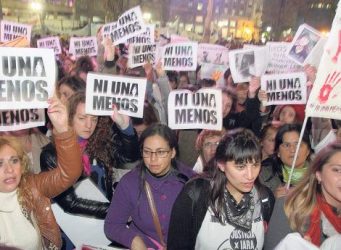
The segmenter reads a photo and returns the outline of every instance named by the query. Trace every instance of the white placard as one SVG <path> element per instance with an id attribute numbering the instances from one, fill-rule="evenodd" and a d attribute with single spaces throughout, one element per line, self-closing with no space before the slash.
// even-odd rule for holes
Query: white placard
<path id="1" fill-rule="evenodd" d="M 203 43 L 205 44 L 199 44 L 198 49 L 198 63 L 200 64 L 207 63 L 221 65 L 225 65 L 227 68 L 229 65 L 229 49 L 225 47 L 220 45 L 211 44 L 207 44 Z"/>
<path id="2" fill-rule="evenodd" d="M 212 79 L 216 81 L 217 86 L 221 86 L 222 88 L 225 84 L 224 79 L 224 74 L 228 67 L 224 65 L 219 65 L 207 63 L 205 63 L 201 65 L 200 72 L 200 79 Z"/>
<path id="3" fill-rule="evenodd" d="M 131 44 L 129 45 L 128 60 L 128 67 L 131 68 L 142 66 L 147 63 L 149 63 L 154 64 L 156 56 L 156 45 L 154 44 Z"/>
<path id="4" fill-rule="evenodd" d="M 13 131 L 36 127 L 45 125 L 45 110 L 43 109 L 24 109 L 20 110 L 0 110 L 0 131 Z"/>
<path id="5" fill-rule="evenodd" d="M 145 78 L 127 77 L 92 73 L 90 72 L 87 76 L 86 101 L 86 113 L 97 115 L 112 116 L 112 107 L 114 104 L 118 107 L 119 113 L 134 117 L 143 118 L 143 113 L 144 101 L 146 89 L 147 79 Z"/>
<path id="6" fill-rule="evenodd" d="M 52 96 L 55 89 L 56 71 L 54 50 L 48 49 L 24 48 L 19 48 L 1 47 L 0 50 L 0 104 L 0 110 L 16 109 L 47 108 L 48 106 L 47 100 Z"/>
<path id="7" fill-rule="evenodd" d="M 252 76 L 261 76 L 265 72 L 268 62 L 268 51 L 266 47 L 255 47 L 253 48 L 245 49 L 231 50 L 229 53 L 229 62 L 232 76 L 235 83 L 245 82 L 249 82 Z"/>
<path id="8" fill-rule="evenodd" d="M 197 129 L 222 130 L 222 94 L 220 89 L 210 88 L 204 88 L 194 93 L 188 90 L 175 90 L 170 92 L 168 99 L 168 124 L 171 129 Z"/>
<path id="9" fill-rule="evenodd" d="M 321 37 L 321 34 L 316 30 L 306 24 L 302 24 L 298 29 L 293 40 L 288 48 L 287 52 L 287 56 L 292 60 L 301 65 L 304 65 L 306 60 L 308 56 L 316 45 Z"/>
<path id="10" fill-rule="evenodd" d="M 195 71 L 197 67 L 197 56 L 198 42 L 185 42 L 183 43 L 168 44 L 162 47 L 162 63 L 164 70 L 185 71 Z"/>
<path id="11" fill-rule="evenodd" d="M 154 44 L 155 42 L 155 25 L 153 24 L 148 24 L 150 25 L 145 25 L 146 29 L 146 31 L 145 32 L 140 34 L 137 36 L 132 37 L 128 39 L 127 38 L 127 43 L 130 44 Z"/>
<path id="12" fill-rule="evenodd" d="M 98 52 L 98 49 L 97 38 L 94 36 L 90 37 L 72 37 L 70 38 L 70 42 L 69 53 L 74 55 L 77 58 L 83 56 L 96 56 Z"/>
<path id="13" fill-rule="evenodd" d="M 55 54 L 57 55 L 62 53 L 59 37 L 45 37 L 47 38 L 38 39 L 37 42 L 37 47 L 40 48 L 48 48 L 53 49 Z"/>
<path id="14" fill-rule="evenodd" d="M 137 6 L 125 12 L 118 18 L 117 22 L 108 23 L 104 25 L 102 29 L 103 33 L 103 37 L 110 37 L 114 45 L 117 45 L 121 43 L 125 43 L 128 39 L 137 36 L 142 33 L 146 32 L 146 27 L 144 23 L 140 6 Z"/>
<path id="15" fill-rule="evenodd" d="M 29 44 L 31 40 L 31 36 L 32 26 L 30 25 L 19 23 L 9 21 L 1 20 L 1 33 L 0 40 L 1 42 L 5 42 L 13 40 L 17 38 L 18 37 L 25 37 L 29 42 Z"/>
<path id="16" fill-rule="evenodd" d="M 307 100 L 307 92 L 306 83 L 307 79 L 304 72 L 297 72 L 299 73 L 281 74 L 275 74 L 263 75 L 261 78 L 261 89 L 266 91 L 267 95 L 267 100 L 266 105 L 273 105 L 296 104 L 305 104 Z"/>
<path id="17" fill-rule="evenodd" d="M 340 33 L 341 27 L 341 4 L 339 3 L 328 39 L 324 47 L 324 51 L 322 57 L 315 81 L 307 103 L 306 112 L 306 116 L 337 119 L 341 119 L 341 103 L 340 101 L 341 91 L 341 37 Z"/>
<path id="18" fill-rule="evenodd" d="M 290 43 L 282 42 L 267 42 L 266 47 L 268 48 L 269 52 L 269 62 L 266 71 L 267 73 L 272 74 L 290 73 L 294 72 L 303 71 L 303 67 L 290 59 L 287 57 L 286 52 L 288 48 L 290 45 Z"/>

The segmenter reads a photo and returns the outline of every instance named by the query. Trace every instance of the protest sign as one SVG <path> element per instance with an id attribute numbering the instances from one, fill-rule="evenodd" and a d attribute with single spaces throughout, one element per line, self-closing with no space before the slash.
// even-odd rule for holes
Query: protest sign
<path id="1" fill-rule="evenodd" d="M 88 73 L 87 77 L 86 100 L 86 113 L 90 114 L 110 116 L 112 115 L 112 106 L 115 104 L 119 111 L 119 113 L 134 117 L 143 118 L 143 113 L 144 101 L 147 81 L 146 78 L 142 78 L 118 76 L 100 74 Z"/>
<path id="2" fill-rule="evenodd" d="M 252 47 L 254 48 L 233 50 L 229 52 L 229 62 L 232 76 L 235 83 L 245 82 L 249 82 L 252 76 L 260 76 L 264 73 L 268 63 L 268 51 L 266 47 Z"/>
<path id="3" fill-rule="evenodd" d="M 202 43 L 204 44 L 199 44 L 198 49 L 198 62 L 199 64 L 208 63 L 220 65 L 224 65 L 228 67 L 229 65 L 229 57 L 228 52 L 229 54 L 229 49 L 223 46 L 212 44 L 208 44 Z"/>
<path id="4" fill-rule="evenodd" d="M 198 44 L 195 42 L 186 42 L 183 43 L 168 44 L 162 47 L 162 62 L 164 70 L 185 71 L 195 71 L 197 66 L 197 54 Z"/>
<path id="5" fill-rule="evenodd" d="M 219 65 L 208 63 L 204 63 L 201 65 L 200 72 L 200 79 L 212 79 L 216 81 L 217 86 L 221 86 L 222 87 L 225 85 L 224 80 L 224 74 L 228 67 L 224 65 Z"/>
<path id="6" fill-rule="evenodd" d="M 19 37 L 24 37 L 28 40 L 29 44 L 31 40 L 31 36 L 32 26 L 30 25 L 13 22 L 2 20 L 1 23 L 1 33 L 0 40 L 1 42 L 5 42 L 13 40 Z"/>
<path id="7" fill-rule="evenodd" d="M 306 59 L 318 42 L 321 37 L 321 35 L 318 31 L 311 27 L 305 24 L 302 24 L 298 29 L 293 40 L 287 50 L 287 56 L 292 60 L 301 65 L 304 65 Z"/>
<path id="8" fill-rule="evenodd" d="M 340 100 L 341 92 L 341 51 L 341 4 L 339 3 L 328 39 L 324 47 L 324 51 L 321 60 L 317 73 L 316 79 L 309 97 L 306 109 L 306 116 L 337 119 L 341 119 L 341 104 Z"/>
<path id="9" fill-rule="evenodd" d="M 199 129 L 222 130 L 222 94 L 220 89 L 208 88 L 204 88 L 194 93 L 188 90 L 175 90 L 170 92 L 168 99 L 168 124 L 171 129 Z"/>
<path id="10" fill-rule="evenodd" d="M 133 68 L 144 65 L 148 62 L 152 64 L 154 64 L 156 56 L 156 45 L 154 44 L 146 45 L 148 44 L 130 44 L 129 46 L 128 61 L 128 66 L 129 68 Z"/>
<path id="11" fill-rule="evenodd" d="M 21 110 L 0 110 L 0 131 L 14 131 L 19 130 L 41 126 L 45 125 L 45 114 L 44 109 L 23 109 Z"/>
<path id="12" fill-rule="evenodd" d="M 29 41 L 24 37 L 18 37 L 13 40 L 0 44 L 0 47 L 20 47 L 24 48 L 26 47 L 30 47 Z"/>
<path id="13" fill-rule="evenodd" d="M 52 96 L 55 89 L 56 71 L 54 50 L 48 49 L 24 48 L 20 48 L 0 47 L 0 53 L 1 57 L 0 62 L 0 110 L 16 109 L 47 108 L 48 106 L 47 100 Z"/>
<path id="14" fill-rule="evenodd" d="M 125 12 L 119 17 L 117 22 L 108 23 L 104 25 L 102 29 L 103 33 L 103 37 L 110 37 L 114 45 L 117 45 L 121 43 L 125 43 L 128 39 L 138 35 L 142 33 L 146 32 L 146 28 L 143 19 L 141 11 L 140 6 L 137 6 Z"/>
<path id="15" fill-rule="evenodd" d="M 190 39 L 186 37 L 180 36 L 175 34 L 171 34 L 170 39 L 170 43 L 174 43 L 185 42 L 190 42 Z"/>
<path id="16" fill-rule="evenodd" d="M 288 48 L 290 45 L 290 43 L 282 42 L 267 42 L 266 47 L 268 48 L 269 52 L 269 61 L 268 65 L 266 69 L 266 72 L 270 74 L 276 74 L 289 73 L 294 72 L 303 71 L 303 67 L 290 59 L 287 57 L 286 52 Z"/>
<path id="17" fill-rule="evenodd" d="M 96 37 L 92 36 L 94 37 L 72 37 L 70 38 L 70 42 L 69 53 L 74 55 L 77 58 L 83 56 L 96 56 L 98 52 L 98 48 L 97 41 Z"/>
<path id="18" fill-rule="evenodd" d="M 272 105 L 295 104 L 305 104 L 307 99 L 306 76 L 304 72 L 297 72 L 299 73 L 279 74 L 275 74 L 263 75 L 261 78 L 261 89 L 266 91 L 267 95 L 267 100 L 266 105 Z"/>
<path id="19" fill-rule="evenodd" d="M 327 38 L 323 37 L 322 37 L 316 45 L 308 56 L 305 61 L 305 64 L 309 64 L 317 68 L 318 68 L 323 54 L 324 47 L 327 41 Z"/>
<path id="20" fill-rule="evenodd" d="M 127 43 L 130 44 L 154 44 L 155 42 L 154 34 L 155 32 L 155 25 L 151 24 L 147 25 L 145 25 L 146 29 L 146 31 L 145 32 L 140 34 L 137 36 L 132 37 L 128 39 L 127 38 Z"/>
<path id="21" fill-rule="evenodd" d="M 40 48 L 48 48 L 53 49 L 55 54 L 57 55 L 62 53 L 59 37 L 48 37 L 46 38 L 38 39 L 37 42 L 37 47 Z"/>

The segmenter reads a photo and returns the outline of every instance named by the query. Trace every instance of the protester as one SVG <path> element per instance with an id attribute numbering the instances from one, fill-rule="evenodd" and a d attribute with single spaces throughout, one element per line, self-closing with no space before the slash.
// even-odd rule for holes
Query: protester
<path id="1" fill-rule="evenodd" d="M 58 82 L 56 86 L 57 95 L 64 104 L 66 104 L 68 99 L 76 92 L 79 91 L 85 91 L 86 85 L 85 81 L 77 76 L 67 76 L 58 81 Z"/>
<path id="2" fill-rule="evenodd" d="M 236 245 L 240 245 L 244 239 L 251 239 L 255 249 L 262 249 L 264 240 L 265 227 L 263 221 L 268 221 L 271 215 L 274 199 L 271 190 L 257 183 L 257 177 L 260 171 L 261 155 L 261 149 L 257 139 L 250 130 L 239 129 L 234 131 L 229 131 L 221 140 L 216 151 L 214 160 L 210 161 L 209 172 L 205 175 L 188 182 L 176 200 L 172 210 L 171 219 L 169 229 L 167 249 L 171 250 L 192 249 L 231 249 Z"/>
<path id="3" fill-rule="evenodd" d="M 51 208 L 50 199 L 56 196 L 65 190 L 73 184 L 81 174 L 81 156 L 74 132 L 68 127 L 66 107 L 58 100 L 54 98 L 49 101 L 48 112 L 50 119 L 54 126 L 54 133 L 58 162 L 59 163 L 53 171 L 37 174 L 32 174 L 28 172 L 29 164 L 29 159 L 22 146 L 17 140 L 12 137 L 1 136 L 0 141 L 0 244 L 21 249 L 61 249 L 61 243 L 60 232 Z"/>
<path id="4" fill-rule="evenodd" d="M 302 124 L 304 120 L 305 114 L 305 105 L 299 105 L 289 104 L 291 105 L 286 105 L 276 106 L 276 107 L 273 114 L 273 121 L 277 121 L 281 124 L 291 124 L 298 123 Z"/>
<path id="5" fill-rule="evenodd" d="M 262 148 L 262 161 L 264 161 L 273 155 L 275 146 L 275 139 L 277 132 L 278 128 L 272 125 L 273 124 L 269 124 L 264 127 L 263 128 L 261 132 L 260 139 L 261 144 Z"/>
<path id="6" fill-rule="evenodd" d="M 149 248 L 160 249 L 161 245 L 167 242 L 167 236 L 171 210 L 174 202 L 178 194 L 181 190 L 185 182 L 194 174 L 190 168 L 175 160 L 176 155 L 177 141 L 175 133 L 166 125 L 154 124 L 146 129 L 142 134 L 140 138 L 140 146 L 143 158 L 143 162 L 121 179 L 116 189 L 106 218 L 104 227 L 106 236 L 111 240 L 119 243 L 132 250 Z M 160 222 L 163 239 L 160 239 L 155 227 L 146 194 L 145 188 L 146 182 L 150 185 L 153 198 Z"/>
<path id="7" fill-rule="evenodd" d="M 311 242 L 318 247 L 328 238 L 337 235 L 341 235 L 341 216 L 340 218 L 341 204 L 340 186 L 341 180 L 341 142 L 336 142 L 328 146 L 319 152 L 310 166 L 301 182 L 289 193 L 287 197 L 277 200 L 270 223 L 265 243 L 265 250 L 272 249 L 290 232 L 299 232 L 303 238 Z"/>

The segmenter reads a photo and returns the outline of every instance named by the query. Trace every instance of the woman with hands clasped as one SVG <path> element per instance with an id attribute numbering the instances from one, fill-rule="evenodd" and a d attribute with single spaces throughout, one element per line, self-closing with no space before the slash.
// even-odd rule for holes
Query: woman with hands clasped
<path id="1" fill-rule="evenodd" d="M 61 246 L 61 237 L 59 229 L 51 209 L 50 199 L 60 194 L 74 183 L 79 177 L 82 171 L 81 160 L 81 156 L 74 131 L 68 126 L 67 109 L 56 97 L 49 100 L 48 115 L 54 127 L 53 131 L 57 153 L 58 166 L 52 171 L 36 174 L 32 174 L 28 172 L 29 158 L 24 152 L 23 146 L 13 137 L 0 136 L 0 244 L 21 249 L 59 249 Z"/>

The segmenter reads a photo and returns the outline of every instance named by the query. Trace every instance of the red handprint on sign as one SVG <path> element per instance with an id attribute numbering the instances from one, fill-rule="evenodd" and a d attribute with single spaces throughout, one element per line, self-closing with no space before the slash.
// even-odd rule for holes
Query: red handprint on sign
<path id="1" fill-rule="evenodd" d="M 318 98 L 321 104 L 323 104 L 327 102 L 333 89 L 341 82 L 340 72 L 333 72 L 331 76 L 331 73 L 329 74 L 328 75 L 325 81 L 325 82 L 321 88 L 320 91 Z M 335 85 L 332 85 L 333 84 Z"/>
<path id="2" fill-rule="evenodd" d="M 341 29 L 339 32 L 339 42 L 338 49 L 336 53 L 332 58 L 332 61 L 335 63 L 337 63 L 339 55 L 340 55 L 341 51 Z"/>

